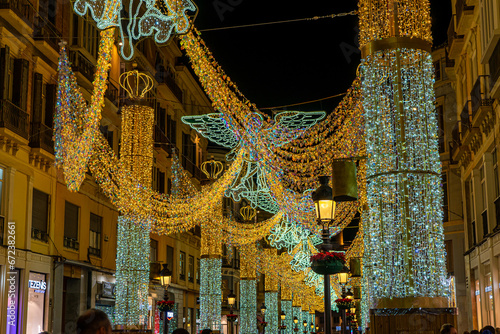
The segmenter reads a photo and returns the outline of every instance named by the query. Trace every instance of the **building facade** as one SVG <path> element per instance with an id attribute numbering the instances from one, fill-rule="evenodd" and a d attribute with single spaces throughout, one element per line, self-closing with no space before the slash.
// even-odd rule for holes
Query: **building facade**
<path id="1" fill-rule="evenodd" d="M 97 307 L 113 315 L 118 212 L 102 193 L 89 173 L 77 194 L 66 189 L 63 174 L 54 167 L 54 152 L 52 129 L 56 103 L 59 42 L 63 36 L 68 46 L 68 55 L 84 97 L 90 99 L 99 41 L 99 32 L 91 22 L 73 14 L 70 2 L 15 0 L 6 0 L 0 5 L 0 306 L 2 310 L 0 318 L 0 333 L 37 333 L 44 330 L 55 333 L 74 332 L 78 315 L 88 308 Z M 182 60 L 183 55 L 176 41 L 160 48 L 147 39 L 139 44 L 136 58 L 137 68 L 154 77 L 155 89 L 146 102 L 155 110 L 153 188 L 160 192 L 171 192 L 170 171 L 172 154 L 176 153 L 195 184 L 199 185 L 203 177 L 199 167 L 206 156 L 207 141 L 196 136 L 194 132 L 180 121 L 181 116 L 212 112 L 211 104 L 196 79 Z M 200 255 L 200 230 L 195 230 L 168 236 L 151 235 L 151 267 L 148 327 L 154 329 L 158 321 L 155 302 L 166 297 L 176 302 L 176 313 L 170 328 L 185 327 L 191 334 L 196 332 L 199 315 L 197 299 L 200 281 L 199 263 Z M 132 68 L 132 64 L 122 62 L 114 46 L 110 79 L 102 113 L 101 130 L 115 151 L 119 152 L 121 114 L 119 109 L 127 102 L 119 84 L 119 74 Z M 156 278 L 162 263 L 167 263 L 173 274 L 167 293 Z"/>
<path id="2" fill-rule="evenodd" d="M 450 74 L 451 83 L 456 95 L 456 113 L 457 121 L 452 130 L 451 147 L 452 174 L 456 173 L 460 174 L 462 212 L 465 234 L 464 248 L 466 303 L 469 307 L 465 322 L 458 330 L 480 329 L 486 325 L 500 327 L 500 233 L 500 195 L 498 167 L 500 96 L 500 2 L 493 0 L 451 0 L 453 18 L 449 26 L 447 51 L 450 62 L 446 67 L 446 73 Z M 448 181 L 449 193 L 459 191 L 460 187 L 450 177 Z M 458 199 L 449 198 L 458 203 Z"/>

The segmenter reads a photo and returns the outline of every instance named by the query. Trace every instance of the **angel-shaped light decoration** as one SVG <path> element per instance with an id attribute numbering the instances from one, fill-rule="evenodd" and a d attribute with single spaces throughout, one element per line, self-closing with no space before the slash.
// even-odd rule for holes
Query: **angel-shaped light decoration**
<path id="1" fill-rule="evenodd" d="M 217 113 L 195 116 L 188 116 L 182 117 L 182 121 L 189 125 L 203 136 L 220 145 L 233 150 L 225 156 L 229 162 L 240 150 L 244 150 L 245 162 L 231 185 L 226 191 L 226 196 L 231 197 L 238 202 L 243 198 L 247 199 L 252 207 L 258 207 L 271 213 L 279 212 L 279 207 L 271 193 L 264 173 L 262 173 L 262 168 L 266 168 L 255 148 L 257 146 L 247 143 L 264 143 L 269 151 L 286 144 L 300 136 L 306 130 L 325 117 L 325 112 L 311 112 L 285 111 L 276 115 L 273 122 L 265 122 L 260 114 L 254 112 L 245 126 L 247 141 L 242 141 L 238 132 L 230 125 L 226 121 L 222 114 Z"/>
<path id="2" fill-rule="evenodd" d="M 114 26 L 120 31 L 121 47 L 120 51 L 122 56 L 125 60 L 130 60 L 134 54 L 134 44 L 141 39 L 147 37 L 152 37 L 156 43 L 162 44 L 168 42 L 172 34 L 183 34 L 189 31 L 190 21 L 187 12 L 197 13 L 197 6 L 190 0 L 128 0 L 128 9 L 125 2 L 121 0 L 76 0 L 74 4 L 74 10 L 78 15 L 83 16 L 89 14 L 96 23 L 98 29 L 104 30 Z"/>

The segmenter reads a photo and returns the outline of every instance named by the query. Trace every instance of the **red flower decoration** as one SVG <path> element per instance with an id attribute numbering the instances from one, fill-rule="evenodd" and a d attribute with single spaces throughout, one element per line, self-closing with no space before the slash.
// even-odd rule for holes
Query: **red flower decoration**
<path id="1" fill-rule="evenodd" d="M 325 252 L 323 251 L 311 256 L 310 259 L 311 262 L 329 262 L 338 261 L 345 262 L 345 253 L 341 252 Z"/>

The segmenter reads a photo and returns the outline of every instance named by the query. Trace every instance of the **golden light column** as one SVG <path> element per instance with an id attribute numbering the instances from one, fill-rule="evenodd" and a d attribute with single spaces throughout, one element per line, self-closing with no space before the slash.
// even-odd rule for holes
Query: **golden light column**
<path id="1" fill-rule="evenodd" d="M 359 0 L 360 44 L 363 59 L 361 68 L 363 103 L 365 115 L 365 130 L 367 153 L 369 157 L 367 165 L 367 195 L 368 209 L 364 214 L 364 314 L 367 319 L 366 309 L 370 309 L 371 333 L 395 333 L 396 329 L 412 333 L 426 330 L 437 333 L 442 321 L 453 322 L 453 310 L 448 309 L 443 229 L 442 222 L 442 199 L 440 159 L 438 149 L 438 128 L 434 105 L 434 71 L 431 54 L 431 31 L 430 6 L 428 0 Z"/>
<path id="2" fill-rule="evenodd" d="M 151 225 L 150 221 L 144 221 L 130 215 L 121 215 L 118 220 L 117 257 L 116 266 L 116 324 L 125 329 L 136 327 L 140 328 L 147 325 L 150 261 L 149 257 L 150 249 L 150 237 Z M 132 71 L 121 74 L 120 81 L 122 88 L 126 90 L 131 100 L 136 101 L 135 105 L 122 107 L 122 132 L 120 152 L 120 160 L 129 172 L 132 179 L 136 180 L 138 186 L 150 188 L 153 162 L 153 136 L 154 110 L 150 107 L 139 104 L 146 94 L 152 87 L 153 82 L 152 78 L 137 71 Z"/>

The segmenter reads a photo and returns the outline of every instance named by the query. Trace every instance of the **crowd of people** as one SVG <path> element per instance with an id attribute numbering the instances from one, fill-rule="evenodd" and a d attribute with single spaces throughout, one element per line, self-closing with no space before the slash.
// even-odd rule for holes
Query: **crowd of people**
<path id="1" fill-rule="evenodd" d="M 480 330 L 464 331 L 463 334 L 500 334 L 500 328 L 497 327 L 496 330 L 493 326 L 487 325 Z M 441 327 L 440 334 L 458 334 L 458 332 L 456 328 L 451 324 L 445 324 Z"/>
<path id="2" fill-rule="evenodd" d="M 77 321 L 77 327 L 76 334 L 112 334 L 112 327 L 110 321 L 105 312 L 95 309 L 90 309 L 80 316 Z M 466 331 L 462 334 L 500 334 L 500 328 L 495 328 L 489 325 L 484 327 L 479 331 L 478 330 Z M 440 330 L 440 334 L 458 334 L 457 329 L 451 324 L 443 324 Z M 173 331 L 172 334 L 190 334 L 185 328 L 178 328 Z M 200 334 L 217 334 L 210 329 L 204 329 Z"/>

